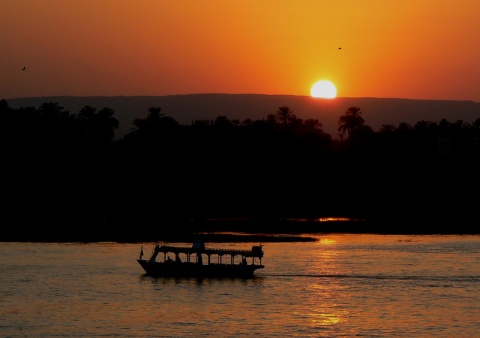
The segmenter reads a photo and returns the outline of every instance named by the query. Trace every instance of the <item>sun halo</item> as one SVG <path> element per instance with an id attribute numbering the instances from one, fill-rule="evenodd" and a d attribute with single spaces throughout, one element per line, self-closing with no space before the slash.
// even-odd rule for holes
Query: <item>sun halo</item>
<path id="1" fill-rule="evenodd" d="M 315 83 L 314 84 L 311 88 L 311 96 L 315 98 L 326 98 L 331 99 L 335 98 L 337 93 L 335 85 L 331 82 L 326 80 L 322 80 Z"/>

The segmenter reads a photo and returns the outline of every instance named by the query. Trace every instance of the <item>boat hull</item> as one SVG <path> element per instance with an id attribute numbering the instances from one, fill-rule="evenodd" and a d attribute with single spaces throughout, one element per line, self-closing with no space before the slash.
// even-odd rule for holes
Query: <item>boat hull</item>
<path id="1" fill-rule="evenodd" d="M 211 264 L 205 265 L 197 263 L 160 262 L 138 259 L 138 262 L 148 275 L 156 277 L 185 277 L 208 278 L 253 278 L 255 270 L 264 268 L 264 265 L 252 264 L 240 264 L 236 265 L 232 264 Z"/>

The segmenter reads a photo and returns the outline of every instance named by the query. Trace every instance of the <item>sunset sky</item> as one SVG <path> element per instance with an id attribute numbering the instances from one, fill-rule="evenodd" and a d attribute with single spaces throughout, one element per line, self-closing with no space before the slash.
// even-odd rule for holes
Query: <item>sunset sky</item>
<path id="1" fill-rule="evenodd" d="M 2 51 L 0 55 L 0 98 L 69 95 L 75 96 L 160 95 L 206 93 L 310 95 L 310 88 L 317 80 L 329 80 L 335 84 L 338 97 L 365 97 L 466 100 L 480 101 L 480 0 L 474 0 L 251 0 L 194 0 L 174 1 L 152 0 L 0 0 L 0 39 Z"/>

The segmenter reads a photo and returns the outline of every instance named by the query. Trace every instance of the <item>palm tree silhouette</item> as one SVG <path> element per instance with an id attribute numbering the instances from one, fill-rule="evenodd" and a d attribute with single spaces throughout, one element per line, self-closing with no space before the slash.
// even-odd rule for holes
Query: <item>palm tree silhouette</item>
<path id="1" fill-rule="evenodd" d="M 70 114 L 68 110 L 66 110 L 57 103 L 55 102 L 45 102 L 39 107 L 38 112 L 39 121 L 41 126 L 39 129 L 43 135 L 42 139 L 52 141 L 59 137 L 63 138 L 67 137 L 71 137 L 70 132 L 70 128 L 74 123 L 77 117 L 75 114 Z"/>
<path id="2" fill-rule="evenodd" d="M 151 107 L 149 108 L 148 109 L 149 113 L 147 116 L 147 120 L 154 123 L 158 122 L 161 118 L 165 116 L 162 112 L 161 114 L 162 108 L 160 107 Z"/>
<path id="3" fill-rule="evenodd" d="M 165 115 L 161 113 L 162 109 L 161 107 L 149 107 L 148 110 L 148 114 L 146 118 L 135 118 L 132 123 L 134 126 L 133 131 L 137 133 L 140 132 L 147 133 L 157 130 L 161 120 Z"/>
<path id="4" fill-rule="evenodd" d="M 79 118 L 84 119 L 92 119 L 96 111 L 96 108 L 92 107 L 87 105 L 88 106 L 85 106 L 79 111 L 78 116 Z"/>
<path id="5" fill-rule="evenodd" d="M 79 120 L 83 123 L 83 129 L 85 134 L 90 140 L 95 142 L 102 141 L 107 141 L 112 139 L 114 135 L 114 129 L 119 128 L 119 121 L 113 117 L 114 112 L 111 108 L 105 107 L 98 112 L 96 112 L 96 108 L 89 106 L 84 106 L 80 111 L 78 115 Z"/>
<path id="6" fill-rule="evenodd" d="M 392 133 L 396 129 L 395 125 L 391 124 L 383 124 L 380 129 L 379 132 L 382 133 Z"/>
<path id="7" fill-rule="evenodd" d="M 304 121 L 304 125 L 307 130 L 322 130 L 323 126 L 323 124 L 316 119 L 307 119 Z"/>
<path id="8" fill-rule="evenodd" d="M 174 130 L 179 126 L 179 123 L 173 118 L 162 113 L 160 113 L 162 109 L 159 107 L 151 107 L 148 109 L 149 113 L 146 118 L 135 118 L 132 123 L 134 127 L 132 127 L 132 132 L 137 135 L 143 135 L 142 137 L 152 138 L 157 138 L 161 136 L 163 132 Z M 195 121 L 194 124 L 198 125 L 200 121 Z"/>
<path id="9" fill-rule="evenodd" d="M 287 106 L 281 106 L 283 107 L 279 107 L 275 115 L 276 120 L 283 124 L 285 128 L 287 124 L 287 123 L 295 120 L 296 116 L 292 110 Z"/>
<path id="10" fill-rule="evenodd" d="M 61 118 L 64 114 L 65 112 L 63 107 L 59 106 L 59 103 L 53 102 L 44 102 L 39 108 L 39 113 L 44 117 L 50 119 L 56 119 Z"/>
<path id="11" fill-rule="evenodd" d="M 99 136 L 106 140 L 111 140 L 114 135 L 114 130 L 119 127 L 119 121 L 113 117 L 114 113 L 113 109 L 107 107 L 103 107 L 95 116 L 95 121 L 99 131 Z"/>
<path id="12" fill-rule="evenodd" d="M 276 122 L 276 115 L 274 114 L 268 114 L 265 121 L 270 125 L 274 125 Z"/>
<path id="13" fill-rule="evenodd" d="M 344 115 L 339 118 L 338 123 L 339 125 L 338 130 L 345 134 L 346 130 L 350 138 L 353 131 L 360 129 L 364 124 L 364 120 L 361 116 L 362 113 L 360 108 L 356 106 L 350 106 L 347 110 Z"/>

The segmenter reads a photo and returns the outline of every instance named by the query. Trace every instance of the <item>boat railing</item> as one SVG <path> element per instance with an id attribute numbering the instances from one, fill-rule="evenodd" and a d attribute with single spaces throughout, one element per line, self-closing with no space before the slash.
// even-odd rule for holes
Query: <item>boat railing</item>
<path id="1" fill-rule="evenodd" d="M 252 250 L 225 249 L 203 249 L 188 247 L 176 247 L 164 245 L 157 245 L 154 250 L 158 253 L 172 253 L 176 254 L 180 253 L 187 254 L 191 254 L 196 253 L 210 255 L 218 255 L 222 256 L 225 255 L 236 256 L 240 255 L 246 257 L 252 257 L 263 258 L 263 251 L 261 246 L 256 246 L 252 247 Z"/>

